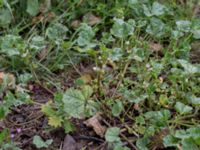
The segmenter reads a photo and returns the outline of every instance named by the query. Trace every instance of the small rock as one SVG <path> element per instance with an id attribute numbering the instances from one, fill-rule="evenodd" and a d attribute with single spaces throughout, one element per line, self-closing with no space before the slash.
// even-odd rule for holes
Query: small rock
<path id="1" fill-rule="evenodd" d="M 68 135 L 66 135 L 64 141 L 63 149 L 61 150 L 78 150 L 77 144 L 75 140 L 74 140 L 72 136 Z"/>

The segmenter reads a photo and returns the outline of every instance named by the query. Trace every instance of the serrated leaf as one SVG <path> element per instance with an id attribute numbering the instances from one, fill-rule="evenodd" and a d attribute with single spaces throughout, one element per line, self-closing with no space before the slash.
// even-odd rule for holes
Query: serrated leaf
<path id="1" fill-rule="evenodd" d="M 192 112 L 193 108 L 180 102 L 176 102 L 175 108 L 177 112 L 178 112 L 183 115 L 188 114 Z"/>
<path id="2" fill-rule="evenodd" d="M 120 128 L 116 127 L 110 127 L 112 128 L 108 128 L 105 135 L 105 138 L 107 142 L 116 142 L 120 141 L 119 135 L 120 133 Z"/>
<path id="3" fill-rule="evenodd" d="M 92 107 L 89 99 L 90 95 L 91 97 L 92 91 L 91 87 L 87 86 L 86 86 L 84 90 L 84 87 L 82 91 L 80 90 L 72 89 L 72 88 L 68 90 L 64 93 L 62 101 L 63 101 L 64 105 L 64 111 L 67 113 L 68 117 L 81 118 L 85 116 L 87 111 L 89 111 Z"/>
<path id="4" fill-rule="evenodd" d="M 32 16 L 38 15 L 37 14 L 39 11 L 39 4 L 38 0 L 27 0 L 27 10 L 26 8 L 27 13 L 28 13 Z"/>
<path id="5" fill-rule="evenodd" d="M 48 117 L 48 124 L 56 128 L 59 127 L 61 127 L 62 123 L 62 121 L 63 121 L 61 117 L 59 116 L 51 115 L 53 116 Z"/>
<path id="6" fill-rule="evenodd" d="M 41 111 L 44 113 L 46 114 L 44 115 L 51 116 L 52 116 L 56 114 L 55 110 L 53 109 L 51 105 L 52 103 L 52 101 L 51 101 L 47 102 L 47 103 L 42 105 L 41 107 Z"/>
<path id="7" fill-rule="evenodd" d="M 53 140 L 52 139 L 45 141 L 47 142 L 43 141 L 43 140 L 40 136 L 36 135 L 33 137 L 33 144 L 38 148 L 48 148 L 48 146 L 52 144 Z"/>

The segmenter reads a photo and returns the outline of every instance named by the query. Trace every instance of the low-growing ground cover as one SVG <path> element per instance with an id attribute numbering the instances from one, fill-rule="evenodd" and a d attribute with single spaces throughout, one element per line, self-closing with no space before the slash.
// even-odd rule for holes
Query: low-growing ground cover
<path id="1" fill-rule="evenodd" d="M 97 150 L 153 150 L 157 149 L 200 150 L 200 115 L 199 111 L 200 103 L 200 2 L 196 0 L 102 0 L 70 0 L 0 0 L 0 137 L 0 150 L 34 150 L 38 149 L 55 150 L 59 149 L 66 150 L 86 149 Z"/>

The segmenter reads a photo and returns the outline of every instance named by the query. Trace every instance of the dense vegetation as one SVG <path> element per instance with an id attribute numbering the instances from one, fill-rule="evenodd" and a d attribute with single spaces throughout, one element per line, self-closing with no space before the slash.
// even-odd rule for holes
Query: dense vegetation
<path id="1" fill-rule="evenodd" d="M 0 132 L 0 150 L 29 150 L 41 148 L 51 150 L 62 149 L 62 145 L 69 148 L 70 144 L 65 136 L 71 138 L 74 147 L 82 142 L 81 149 L 144 150 L 159 149 L 200 150 L 200 16 L 200 0 L 90 0 L 0 0 Z"/>

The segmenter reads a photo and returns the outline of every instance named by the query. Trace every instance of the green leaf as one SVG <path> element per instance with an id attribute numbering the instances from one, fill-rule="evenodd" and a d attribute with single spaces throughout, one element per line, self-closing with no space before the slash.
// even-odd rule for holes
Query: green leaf
<path id="1" fill-rule="evenodd" d="M 52 104 L 52 101 L 51 101 L 47 102 L 47 103 L 42 105 L 41 107 L 41 111 L 44 113 L 46 114 L 44 115 L 51 116 L 52 116 L 56 114 L 56 112 L 53 108 L 51 104 Z"/>
<path id="2" fill-rule="evenodd" d="M 177 112 L 178 112 L 182 115 L 188 114 L 192 112 L 193 108 L 180 102 L 176 102 L 175 108 Z"/>
<path id="3" fill-rule="evenodd" d="M 121 48 L 113 48 L 113 49 L 109 57 L 110 59 L 114 61 L 118 61 L 122 58 L 123 54 L 123 52 Z"/>
<path id="4" fill-rule="evenodd" d="M 37 14 L 39 11 L 39 4 L 38 0 L 27 0 L 27 10 L 26 8 L 27 13 L 28 13 L 32 16 L 38 15 Z"/>
<path id="5" fill-rule="evenodd" d="M 112 112 L 113 116 L 115 116 L 116 117 L 120 115 L 123 110 L 124 109 L 123 104 L 122 102 L 118 100 L 112 107 Z"/>
<path id="6" fill-rule="evenodd" d="M 46 46 L 47 43 L 45 42 L 45 38 L 41 36 L 37 36 L 39 35 L 35 36 L 31 39 L 30 46 L 31 49 L 35 49 L 37 51 L 43 50 Z"/>
<path id="7" fill-rule="evenodd" d="M 180 31 L 176 30 L 173 30 L 172 33 L 172 38 L 177 40 L 178 39 L 183 36 L 184 36 L 184 33 Z"/>
<path id="8" fill-rule="evenodd" d="M 6 139 L 9 135 L 9 130 L 7 129 L 3 129 L 0 133 L 0 147 L 2 143 L 5 142 Z"/>
<path id="9" fill-rule="evenodd" d="M 20 36 L 11 35 L 7 35 L 5 36 L 0 40 L 2 41 L 1 45 L 1 49 L 0 51 L 1 51 L 11 57 L 11 56 L 20 55 L 20 54 L 24 48 L 25 46 Z"/>
<path id="10" fill-rule="evenodd" d="M 152 6 L 152 10 L 151 10 L 153 15 L 159 16 L 164 14 L 165 12 L 165 6 L 157 2 L 154 2 Z"/>
<path id="11" fill-rule="evenodd" d="M 190 138 L 190 134 L 189 134 L 184 130 L 178 130 L 176 131 L 174 136 L 177 138 L 182 139 Z"/>
<path id="12" fill-rule="evenodd" d="M 12 20 L 12 16 L 9 10 L 7 9 L 1 8 L 0 11 L 0 26 L 6 27 L 6 26 L 10 24 Z"/>
<path id="13" fill-rule="evenodd" d="M 184 139 L 181 141 L 182 147 L 183 150 L 199 150 L 198 146 L 197 146 L 192 138 L 187 138 L 189 139 Z"/>
<path id="14" fill-rule="evenodd" d="M 163 143 L 165 147 L 172 147 L 177 145 L 179 141 L 178 139 L 171 135 L 168 135 L 163 138 Z"/>
<path id="15" fill-rule="evenodd" d="M 133 34 L 134 32 L 135 21 L 131 19 L 126 22 L 122 19 L 114 18 L 114 22 L 115 20 L 114 24 L 111 29 L 111 34 L 112 34 L 117 37 L 120 38 L 126 38 L 128 36 Z"/>
<path id="16" fill-rule="evenodd" d="M 178 61 L 180 64 L 184 69 L 187 74 L 192 74 L 199 73 L 200 72 L 200 68 L 199 67 L 189 63 L 188 61 L 181 59 L 178 60 Z"/>
<path id="17" fill-rule="evenodd" d="M 146 29 L 146 32 L 151 35 L 156 37 L 159 38 L 163 37 L 165 33 L 165 23 L 164 23 L 159 19 L 154 17 L 150 19 L 150 22 Z"/>
<path id="18" fill-rule="evenodd" d="M 68 120 L 64 120 L 63 122 L 64 130 L 65 128 L 65 133 L 69 133 L 75 130 L 75 126 Z"/>
<path id="19" fill-rule="evenodd" d="M 141 138 L 136 141 L 136 145 L 139 150 L 148 150 L 148 147 L 147 146 L 150 142 L 148 138 L 146 137 L 142 138 Z"/>
<path id="20" fill-rule="evenodd" d="M 105 138 L 107 142 L 119 142 L 120 140 L 119 136 L 120 132 L 120 128 L 116 127 L 110 127 L 112 128 L 108 128 L 105 135 Z"/>
<path id="21" fill-rule="evenodd" d="M 200 28 L 199 30 L 195 30 L 192 32 L 193 34 L 194 39 L 200 39 Z"/>
<path id="22" fill-rule="evenodd" d="M 66 36 L 68 29 L 65 25 L 58 23 L 54 23 L 56 24 L 51 24 L 46 30 L 46 36 L 50 39 L 54 41 L 58 44 L 60 44 L 60 42 L 66 38 Z"/>
<path id="23" fill-rule="evenodd" d="M 89 111 L 93 108 L 89 99 L 92 93 L 92 90 L 90 86 L 85 86 L 82 91 L 80 90 L 72 89 L 74 88 L 69 89 L 64 93 L 62 101 L 63 101 L 64 105 L 64 111 L 67 113 L 68 117 L 81 118 L 85 116 L 87 112 L 88 111 Z"/>
<path id="24" fill-rule="evenodd" d="M 89 99 L 92 95 L 93 94 L 93 90 L 91 86 L 87 85 L 85 85 L 85 87 L 84 85 L 82 89 L 82 93 L 84 96 L 85 100 Z"/>
<path id="25" fill-rule="evenodd" d="M 150 111 L 146 113 L 145 114 L 145 118 L 149 120 L 156 125 L 160 127 L 161 126 L 166 126 L 166 124 L 168 120 L 171 116 L 171 115 L 170 111 L 166 109 L 162 109 L 161 111 Z"/>
<path id="26" fill-rule="evenodd" d="M 48 141 L 43 141 L 43 140 L 40 136 L 36 135 L 33 137 L 33 144 L 38 148 L 48 148 L 48 146 L 52 144 L 53 140 L 52 139 L 46 140 Z"/>
<path id="27" fill-rule="evenodd" d="M 190 21 L 186 20 L 178 20 L 180 21 L 176 21 L 177 29 L 180 31 L 185 32 L 189 32 L 191 29 L 191 25 L 192 25 Z"/>
<path id="28" fill-rule="evenodd" d="M 78 45 L 81 46 L 91 46 L 92 39 L 94 38 L 95 34 L 95 33 L 92 29 L 92 27 L 87 25 L 86 23 L 82 23 L 79 29 L 80 30 L 79 35 L 77 41 Z"/>
<path id="29" fill-rule="evenodd" d="M 20 74 L 20 76 L 18 78 L 19 82 L 23 83 L 24 84 L 29 83 L 27 82 L 31 81 L 32 77 L 33 78 L 32 74 L 28 73 L 23 73 L 25 74 Z"/>
<path id="30" fill-rule="evenodd" d="M 200 106 L 200 97 L 197 97 L 193 95 L 194 96 L 190 96 L 188 99 L 189 103 L 190 103 L 195 106 Z"/>

